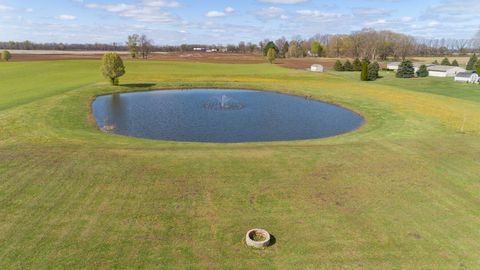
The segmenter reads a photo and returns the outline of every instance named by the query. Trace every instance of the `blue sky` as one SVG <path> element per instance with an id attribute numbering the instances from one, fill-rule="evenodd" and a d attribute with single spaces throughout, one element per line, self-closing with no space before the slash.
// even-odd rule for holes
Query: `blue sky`
<path id="1" fill-rule="evenodd" d="M 68 43 L 123 42 L 128 34 L 135 33 L 146 34 L 158 44 L 204 43 L 213 44 L 223 44 L 247 41 L 257 42 L 265 38 L 274 39 L 284 36 L 288 38 L 299 35 L 305 38 L 318 34 L 348 33 L 368 27 L 379 30 L 387 29 L 426 38 L 470 38 L 479 30 L 480 24 L 480 1 L 466 0 L 462 1 L 442 0 L 268 0 L 207 1 L 203 0 L 30 0 L 0 0 L 0 40 L 31 40 L 37 42 L 64 42 Z"/>

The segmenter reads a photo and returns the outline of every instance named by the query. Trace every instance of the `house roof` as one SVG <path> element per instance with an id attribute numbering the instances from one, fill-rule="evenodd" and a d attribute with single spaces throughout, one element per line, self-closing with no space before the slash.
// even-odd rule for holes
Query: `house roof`
<path id="1" fill-rule="evenodd" d="M 415 68 L 419 68 L 420 66 L 425 65 L 427 67 L 433 66 L 433 64 L 419 63 L 416 62 L 412 63 Z M 400 62 L 390 62 L 392 63 L 388 63 L 387 66 L 398 66 L 402 63 Z"/>
<path id="2" fill-rule="evenodd" d="M 469 78 L 474 74 L 476 73 L 462 72 L 460 72 L 456 74 L 456 77 Z"/>
<path id="3" fill-rule="evenodd" d="M 429 67 L 428 68 L 429 71 L 446 72 L 453 69 L 461 70 L 465 71 L 464 69 L 456 66 L 452 66 L 438 65 L 433 65 Z"/>

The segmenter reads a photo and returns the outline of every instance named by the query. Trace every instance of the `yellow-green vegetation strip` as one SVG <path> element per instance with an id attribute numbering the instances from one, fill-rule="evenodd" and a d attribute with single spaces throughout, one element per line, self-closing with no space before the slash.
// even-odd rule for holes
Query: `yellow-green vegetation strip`
<path id="1" fill-rule="evenodd" d="M 480 267 L 480 87 L 456 83 L 451 79 L 433 78 L 401 80 L 388 73 L 377 82 L 359 82 L 359 73 L 332 73 L 320 74 L 284 69 L 271 65 L 228 65 L 172 62 L 126 62 L 127 72 L 119 87 L 110 87 L 100 76 L 98 61 L 54 61 L 27 63 L 0 63 L 0 227 L 0 269 L 179 269 L 183 268 L 208 269 L 475 269 Z M 310 96 L 347 107 L 362 114 L 367 123 L 355 132 L 327 139 L 289 142 L 230 144 L 180 143 L 137 139 L 99 132 L 90 114 L 90 104 L 95 96 L 107 93 L 159 89 L 197 87 L 247 88 Z M 259 251 L 246 248 L 242 240 L 247 230 L 257 227 L 266 228 L 275 238 L 275 245 Z"/>

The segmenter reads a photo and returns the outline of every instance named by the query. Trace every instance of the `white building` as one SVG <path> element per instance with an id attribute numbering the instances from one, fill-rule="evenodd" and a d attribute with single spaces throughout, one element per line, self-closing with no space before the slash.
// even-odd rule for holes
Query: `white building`
<path id="1" fill-rule="evenodd" d="M 399 65 L 402 63 L 400 62 L 392 62 L 387 64 L 387 69 L 389 70 L 398 71 L 399 67 Z M 417 72 L 419 70 L 420 66 L 425 65 L 427 68 L 435 65 L 432 64 L 418 63 L 412 63 L 414 68 L 414 71 Z"/>
<path id="2" fill-rule="evenodd" d="M 324 72 L 324 67 L 322 65 L 318 64 L 315 64 L 311 66 L 311 71 L 314 72 Z"/>
<path id="3" fill-rule="evenodd" d="M 436 77 L 455 77 L 455 75 L 462 72 L 466 72 L 466 70 L 462 68 L 454 66 L 434 65 L 435 64 L 413 63 L 412 62 L 415 72 L 417 72 L 422 64 L 426 66 L 428 71 L 429 71 L 429 76 Z M 387 69 L 395 71 L 398 71 L 399 66 L 402 62 L 393 62 L 387 64 Z"/>
<path id="4" fill-rule="evenodd" d="M 390 62 L 392 63 L 387 63 L 387 69 L 390 70 L 397 71 L 399 67 L 400 63 L 401 62 Z"/>
<path id="5" fill-rule="evenodd" d="M 436 77 L 454 77 L 459 73 L 466 72 L 466 70 L 462 68 L 454 66 L 453 66 L 434 65 L 427 67 L 427 68 L 429 72 L 429 76 Z"/>
<path id="6" fill-rule="evenodd" d="M 455 81 L 469 83 L 478 83 L 479 81 L 479 77 L 477 73 L 460 72 L 455 75 Z"/>

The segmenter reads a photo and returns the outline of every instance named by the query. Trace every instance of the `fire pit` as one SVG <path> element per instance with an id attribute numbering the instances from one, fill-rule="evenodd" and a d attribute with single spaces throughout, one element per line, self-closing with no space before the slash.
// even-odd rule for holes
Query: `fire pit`
<path id="1" fill-rule="evenodd" d="M 270 243 L 270 239 L 271 239 L 270 235 L 266 230 L 262 229 L 253 229 L 249 231 L 248 231 L 246 235 L 246 244 L 251 247 L 257 248 L 261 248 L 268 247 Z"/>

